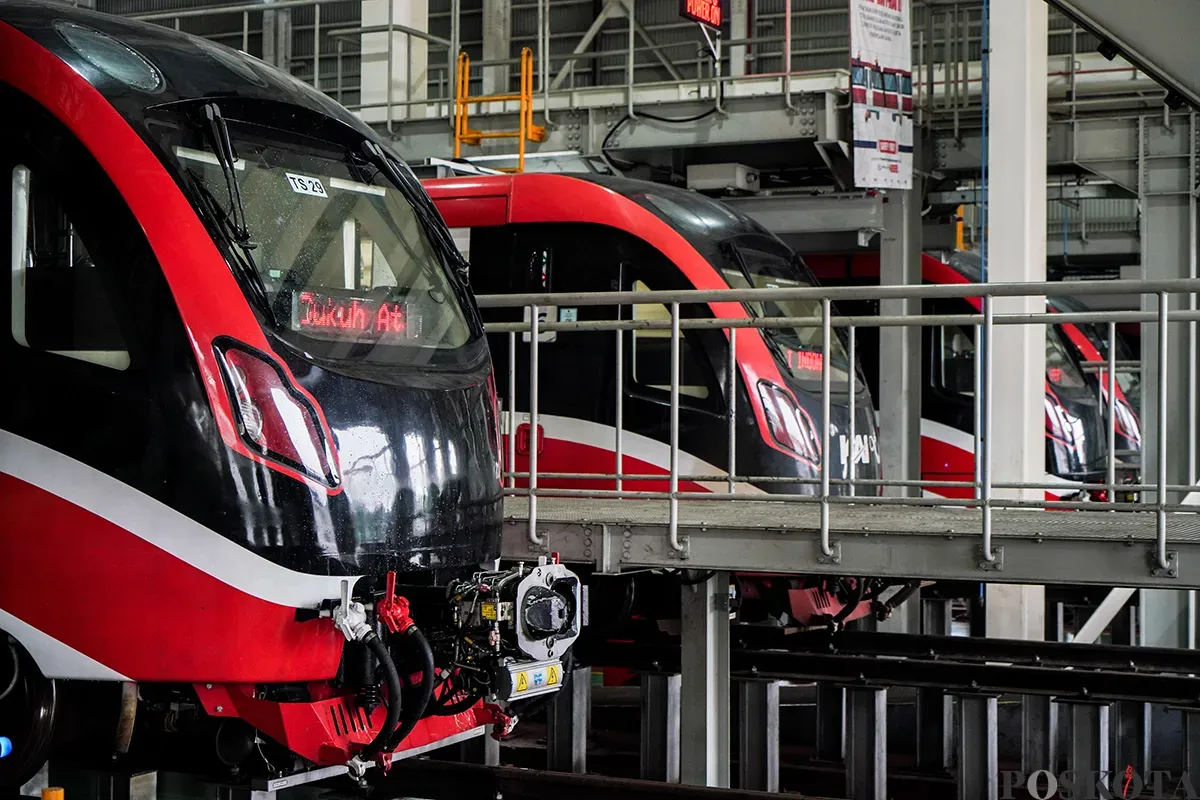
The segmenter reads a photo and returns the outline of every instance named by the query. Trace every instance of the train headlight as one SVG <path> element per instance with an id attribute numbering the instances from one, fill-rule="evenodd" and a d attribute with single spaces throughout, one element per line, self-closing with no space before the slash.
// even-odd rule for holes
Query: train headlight
<path id="1" fill-rule="evenodd" d="M 810 462 L 817 463 L 821 460 L 821 441 L 809 417 L 797 404 L 790 394 L 776 385 L 763 381 L 758 384 L 759 393 L 763 408 L 772 437 L 782 447 Z"/>

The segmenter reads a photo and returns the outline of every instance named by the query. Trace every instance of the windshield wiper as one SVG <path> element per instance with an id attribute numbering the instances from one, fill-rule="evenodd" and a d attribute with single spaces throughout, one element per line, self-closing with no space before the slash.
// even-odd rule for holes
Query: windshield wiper
<path id="1" fill-rule="evenodd" d="M 253 298 L 273 323 L 275 319 L 266 287 L 250 252 L 252 246 L 239 240 L 234 230 L 235 225 L 231 220 L 209 188 L 188 168 L 185 171 L 195 192 L 208 216 L 212 218 L 222 236 L 228 244 L 235 270 L 248 288 Z"/>
<path id="2" fill-rule="evenodd" d="M 454 266 L 456 272 L 464 285 L 468 283 L 468 266 L 440 219 L 433 210 L 431 204 L 427 206 L 419 198 L 409 198 L 409 205 L 419 217 L 426 231 L 436 242 L 439 248 Z M 388 153 L 373 141 L 365 140 L 362 146 L 366 158 L 382 172 L 401 190 L 409 185 L 402 172 Z"/>
<path id="3" fill-rule="evenodd" d="M 217 103 L 210 103 L 204 106 L 204 115 L 208 122 L 208 132 L 215 155 L 224 177 L 230 199 L 230 208 L 233 215 L 232 232 L 237 244 L 246 249 L 253 249 L 247 228 L 243 203 L 235 174 L 236 156 L 225 120 Z"/>

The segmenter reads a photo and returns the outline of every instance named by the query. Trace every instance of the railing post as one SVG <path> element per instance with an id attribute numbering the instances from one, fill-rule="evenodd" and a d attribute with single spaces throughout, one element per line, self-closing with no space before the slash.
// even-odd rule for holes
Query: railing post
<path id="1" fill-rule="evenodd" d="M 846 456 L 847 462 L 848 493 L 851 497 L 856 495 L 855 480 L 856 467 L 855 463 L 856 435 L 856 372 L 855 368 L 856 348 L 856 326 L 848 326 L 848 399 L 849 421 L 848 430 L 849 450 Z"/>
<path id="2" fill-rule="evenodd" d="M 1108 326 L 1108 366 L 1107 385 L 1109 418 L 1108 422 L 1107 439 L 1108 452 L 1106 478 L 1109 504 L 1115 502 L 1116 486 L 1115 457 L 1116 439 L 1116 399 L 1115 394 L 1116 346 L 1116 322 L 1110 322 Z"/>
<path id="3" fill-rule="evenodd" d="M 313 77 L 313 86 L 318 92 L 321 91 L 320 84 L 320 57 L 321 51 L 320 28 L 320 22 L 321 6 L 319 2 L 313 5 L 314 13 L 314 43 L 313 66 L 314 70 Z"/>
<path id="4" fill-rule="evenodd" d="M 993 300 L 991 295 L 983 297 L 984 307 L 984 354 L 983 403 L 982 408 L 984 432 L 983 439 L 984 456 L 982 466 L 982 558 L 989 563 L 995 562 L 995 555 L 992 550 L 992 480 L 993 428 L 992 399 L 994 352 Z"/>
<path id="5" fill-rule="evenodd" d="M 529 540 L 532 544 L 540 546 L 544 543 L 537 533 L 536 528 L 537 496 L 536 497 L 538 461 L 538 438 L 539 425 L 538 421 L 539 333 L 539 309 L 537 304 L 531 304 L 530 309 L 530 441 L 529 468 L 529 511 L 528 532 Z"/>
<path id="6" fill-rule="evenodd" d="M 728 458 L 727 481 L 729 494 L 736 493 L 736 415 L 737 411 L 738 371 L 736 354 L 737 350 L 736 340 L 737 336 L 737 328 L 729 328 L 729 350 L 727 364 L 727 397 L 728 419 L 727 442 Z"/>
<path id="7" fill-rule="evenodd" d="M 683 547 L 678 538 L 678 493 L 679 419 L 680 359 L 680 306 L 678 302 L 671 302 L 671 372 L 669 425 L 670 429 L 669 486 L 669 536 L 670 546 L 677 552 L 681 552 Z"/>
<path id="8" fill-rule="evenodd" d="M 516 488 L 516 432 L 517 426 L 516 403 L 516 363 L 517 351 L 515 331 L 510 331 L 508 338 L 508 399 L 509 403 L 508 414 L 508 441 L 507 452 L 508 456 L 509 484 L 510 488 Z"/>
<path id="9" fill-rule="evenodd" d="M 973 428 L 974 450 L 974 481 L 975 485 L 973 494 L 976 499 L 982 499 L 983 423 L 982 403 L 983 387 L 983 328 L 977 323 L 974 327 L 975 343 L 975 354 L 973 384 Z"/>
<path id="10" fill-rule="evenodd" d="M 1156 556 L 1158 567 L 1164 571 L 1170 568 L 1166 549 L 1167 539 L 1166 535 L 1167 471 L 1166 443 L 1167 439 L 1168 387 L 1168 292 L 1160 292 L 1158 298 L 1158 397 L 1158 417 L 1156 421 L 1157 456 L 1156 541 Z"/>
<path id="11" fill-rule="evenodd" d="M 615 491 L 621 491 L 623 486 L 622 474 L 623 470 L 623 395 L 624 369 L 623 346 L 623 331 L 619 327 L 616 331 L 615 378 L 616 391 L 614 400 L 615 404 Z M 621 317 L 618 312 L 618 323 Z"/>
<path id="12" fill-rule="evenodd" d="M 831 301 L 827 298 L 822 298 L 822 384 L 821 407 L 821 490 L 820 506 L 821 522 L 821 553 L 825 556 L 830 556 L 834 553 L 830 542 L 829 495 L 830 491 L 831 445 L 830 427 L 831 423 L 831 375 L 830 366 L 832 329 L 831 324 Z"/>

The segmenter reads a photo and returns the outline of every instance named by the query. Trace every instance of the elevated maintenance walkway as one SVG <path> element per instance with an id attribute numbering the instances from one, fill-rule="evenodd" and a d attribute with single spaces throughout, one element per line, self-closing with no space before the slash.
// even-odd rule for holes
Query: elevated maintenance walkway
<path id="1" fill-rule="evenodd" d="M 1166 528 L 1169 569 L 1159 569 L 1156 554 L 1156 513 L 1141 511 L 1112 511 L 1100 503 L 1095 511 L 992 510 L 992 563 L 983 558 L 982 516 L 979 510 L 906 505 L 835 504 L 829 516 L 831 556 L 821 553 L 820 505 L 816 502 L 785 502 L 754 499 L 680 501 L 678 528 L 683 550 L 677 553 L 669 542 L 668 503 L 662 499 L 538 498 L 536 531 L 545 544 L 533 546 L 528 534 L 528 497 L 513 496 L 506 499 L 503 556 L 520 561 L 557 551 L 564 562 L 587 563 L 604 572 L 643 568 L 714 569 L 753 572 L 822 574 L 1013 583 L 1061 583 L 1185 589 L 1200 588 L 1200 514 L 1168 512 Z"/>

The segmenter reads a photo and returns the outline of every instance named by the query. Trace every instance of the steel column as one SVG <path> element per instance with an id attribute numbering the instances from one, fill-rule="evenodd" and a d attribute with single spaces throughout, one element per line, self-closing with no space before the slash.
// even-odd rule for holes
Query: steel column
<path id="1" fill-rule="evenodd" d="M 922 333 L 920 326 L 881 329 L 879 339 L 879 452 L 889 477 L 905 480 L 920 480 L 921 359 Z M 922 284 L 921 265 L 921 200 L 917 191 L 889 190 L 883 204 L 883 230 L 880 241 L 880 285 L 918 285 Z M 910 299 L 880 300 L 879 313 L 884 315 L 921 314 L 921 300 Z M 884 492 L 890 496 L 920 496 L 920 489 L 889 487 Z M 919 152 L 919 135 L 914 128 L 914 153 Z M 920 187 L 920 178 L 914 175 L 915 186 Z"/>
<path id="2" fill-rule="evenodd" d="M 954 729 L 945 692 L 936 688 L 919 688 L 917 692 L 917 750 L 916 755 L 919 768 L 939 772 L 947 769 L 951 762 L 948 733 Z M 950 634 L 950 601 L 941 599 L 921 599 L 918 595 L 921 612 L 921 634 L 940 636 Z"/>
<path id="3" fill-rule="evenodd" d="M 1038 770 L 1054 768 L 1054 748 L 1056 737 L 1056 709 L 1049 696 L 1023 695 L 1021 699 L 1022 705 L 1021 722 L 1022 740 L 1021 761 L 1022 770 L 1027 776 Z"/>
<path id="4" fill-rule="evenodd" d="M 997 749 L 997 698 L 974 695 L 965 695 L 957 697 L 958 744 L 956 757 L 958 798 L 962 800 L 997 800 L 998 794 Z"/>
<path id="5" fill-rule="evenodd" d="M 591 683 L 591 667 L 580 667 L 572 671 L 567 684 L 547 707 L 547 768 L 556 771 L 582 774 L 587 772 L 586 761 L 587 741 L 590 717 Z"/>
<path id="6" fill-rule="evenodd" d="M 847 725 L 846 742 L 846 795 L 849 800 L 887 800 L 887 689 L 852 686 L 846 688 Z"/>
<path id="7" fill-rule="evenodd" d="M 1200 711 L 1186 710 L 1183 712 L 1184 724 L 1184 763 L 1183 768 L 1185 772 L 1195 775 L 1200 771 Z"/>
<path id="8" fill-rule="evenodd" d="M 641 675 L 640 697 L 641 715 L 640 773 L 642 779 L 678 783 L 680 778 L 680 717 L 681 675 L 647 674 Z"/>
<path id="9" fill-rule="evenodd" d="M 986 224 L 985 281 L 990 282 L 1045 281 L 1046 249 L 1047 82 L 1046 76 L 1048 13 L 1045 0 L 1010 0 L 989 16 L 990 80 L 987 98 L 989 123 L 987 161 L 989 182 Z M 994 374 L 991 429 L 997 437 L 985 445 L 991 455 L 992 481 L 1008 483 L 1042 481 L 1045 473 L 1045 333 L 1042 325 L 998 326 L 991 332 L 994 362 L 984 367 Z M 986 596 L 987 635 L 1009 638 L 1041 638 L 1044 634 L 1044 593 L 1041 587 L 988 585 Z M 1044 298 L 997 298 L 993 304 L 995 314 L 1044 311 Z M 990 495 L 997 499 L 1042 499 L 1042 490 L 996 490 Z"/>
<path id="10" fill-rule="evenodd" d="M 500 742 L 488 734 L 476 736 L 461 742 L 458 746 L 457 760 L 469 764 L 478 764 L 486 766 L 500 766 Z"/>
<path id="11" fill-rule="evenodd" d="M 695 785 L 729 787 L 730 744 L 729 729 L 730 694 L 729 646 L 729 574 L 718 571 L 702 582 L 681 587 L 681 643 L 680 776 L 682 782 Z"/>
<path id="12" fill-rule="evenodd" d="M 1109 724 L 1109 708 L 1107 704 L 1091 702 L 1071 702 L 1058 704 L 1068 710 L 1071 723 L 1069 743 L 1067 753 L 1066 768 L 1078 775 L 1092 775 L 1108 768 L 1110 739 Z"/>
<path id="13" fill-rule="evenodd" d="M 844 751 L 843 743 L 844 693 L 843 687 L 829 683 L 818 683 L 816 689 L 816 754 L 818 760 L 829 762 L 842 762 Z"/>
<path id="14" fill-rule="evenodd" d="M 1148 774 L 1150 770 L 1150 756 L 1151 704 L 1120 700 L 1110 706 L 1109 725 L 1112 743 L 1110 748 L 1111 760 L 1110 768 L 1116 773 L 1120 773 L 1130 766 L 1139 774 Z"/>
<path id="15" fill-rule="evenodd" d="M 511 58 L 512 22 L 512 0 L 483 0 L 482 19 L 482 60 L 487 61 L 507 60 Z M 482 95 L 506 94 L 509 92 L 510 76 L 510 64 L 482 67 Z"/>
<path id="16" fill-rule="evenodd" d="M 739 789 L 779 792 L 779 737 L 780 681 L 738 681 L 739 720 Z"/>

